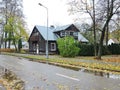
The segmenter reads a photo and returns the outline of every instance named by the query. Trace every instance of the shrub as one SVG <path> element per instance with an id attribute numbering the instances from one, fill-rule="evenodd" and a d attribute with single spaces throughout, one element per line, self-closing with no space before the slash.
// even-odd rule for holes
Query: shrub
<path id="1" fill-rule="evenodd" d="M 66 36 L 68 37 L 61 38 L 60 37 L 57 41 L 59 51 L 61 56 L 66 57 L 73 57 L 77 56 L 80 50 L 81 49 L 77 47 L 78 43 L 79 42 L 75 41 L 76 40 L 72 37 L 70 36 Z"/>
<path id="2" fill-rule="evenodd" d="M 112 44 L 108 46 L 108 48 L 111 54 L 120 54 L 120 44 Z"/>
<path id="3" fill-rule="evenodd" d="M 104 46 L 102 48 L 102 55 L 107 55 L 114 54 L 118 54 L 116 55 L 120 54 L 120 44 L 110 44 L 112 45 Z M 79 47 L 81 49 L 79 53 L 80 56 L 93 56 L 94 54 L 94 45 L 85 44 L 81 44 L 80 42 Z M 98 48 L 98 44 L 97 47 Z M 99 49 L 97 49 L 97 50 L 98 50 Z"/>

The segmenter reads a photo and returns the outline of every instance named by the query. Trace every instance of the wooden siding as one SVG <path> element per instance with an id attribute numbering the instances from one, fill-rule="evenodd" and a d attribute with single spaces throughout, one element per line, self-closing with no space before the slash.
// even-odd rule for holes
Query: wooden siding
<path id="1" fill-rule="evenodd" d="M 72 25 L 65 30 L 61 30 L 61 31 L 55 32 L 55 34 L 59 35 L 60 37 L 61 38 L 64 37 L 64 36 L 61 36 L 61 34 L 63 32 L 67 33 L 68 32 L 70 33 L 70 32 L 73 32 L 73 33 L 75 32 L 78 33 L 79 31 L 74 25 Z M 70 35 L 70 36 L 73 36 L 76 40 L 78 40 L 78 36 Z M 65 36 L 66 36 L 66 35 Z"/>
<path id="2" fill-rule="evenodd" d="M 42 36 L 36 28 L 35 27 L 29 39 L 29 52 L 31 52 L 35 54 L 37 53 L 37 49 L 39 49 L 39 54 L 42 54 L 40 53 L 45 54 L 46 48 L 46 42 Z M 54 43 L 52 42 L 56 43 L 56 41 L 49 41 L 48 44 L 48 48 L 49 54 L 53 54 L 57 52 L 55 51 L 51 51 L 51 43 Z M 37 35 L 37 33 L 38 33 L 38 34 Z M 36 34 L 36 35 L 35 36 L 35 34 Z M 57 49 L 56 48 L 56 50 L 57 50 Z"/>
<path id="3" fill-rule="evenodd" d="M 29 39 L 29 51 L 32 52 L 36 52 L 38 47 L 39 51 L 40 52 L 44 52 L 45 50 L 45 40 L 44 39 L 36 28 L 35 27 Z"/>

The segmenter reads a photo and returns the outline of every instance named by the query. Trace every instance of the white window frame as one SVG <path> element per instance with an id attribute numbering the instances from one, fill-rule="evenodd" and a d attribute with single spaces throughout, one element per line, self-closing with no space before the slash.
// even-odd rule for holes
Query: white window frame
<path id="1" fill-rule="evenodd" d="M 69 31 L 65 31 L 65 36 L 69 36 L 70 35 Z"/>
<path id="2" fill-rule="evenodd" d="M 51 43 L 51 51 L 56 51 L 56 43 Z"/>
<path id="3" fill-rule="evenodd" d="M 78 36 L 78 32 L 74 32 L 73 34 L 74 36 Z"/>
<path id="4" fill-rule="evenodd" d="M 70 31 L 69 34 L 71 36 L 74 36 L 74 32 L 72 31 Z M 72 35 L 71 34 L 72 32 Z"/>
<path id="5" fill-rule="evenodd" d="M 65 36 L 65 31 L 61 31 L 60 34 L 62 37 Z"/>

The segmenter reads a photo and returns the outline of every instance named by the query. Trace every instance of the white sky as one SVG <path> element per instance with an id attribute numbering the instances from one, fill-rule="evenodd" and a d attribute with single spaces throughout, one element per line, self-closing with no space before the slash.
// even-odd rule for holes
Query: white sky
<path id="1" fill-rule="evenodd" d="M 64 25 L 72 23 L 74 23 L 71 15 L 70 17 L 69 14 L 67 11 L 68 6 L 66 4 L 66 0 L 23 0 L 24 12 L 28 26 L 28 27 L 30 30 L 31 31 L 35 25 L 41 25 L 45 26 L 47 21 L 46 10 L 45 8 L 38 5 L 38 3 L 40 3 L 47 7 L 48 9 L 49 22 L 49 26 L 52 25 Z"/>

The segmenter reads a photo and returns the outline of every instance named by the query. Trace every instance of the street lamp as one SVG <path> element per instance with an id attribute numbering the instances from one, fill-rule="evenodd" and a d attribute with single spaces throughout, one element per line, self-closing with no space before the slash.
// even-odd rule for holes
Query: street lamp
<path id="1" fill-rule="evenodd" d="M 48 53 L 48 8 L 40 3 L 37 4 L 45 8 L 47 12 L 47 34 L 46 47 L 46 58 L 48 59 L 49 58 Z"/>

